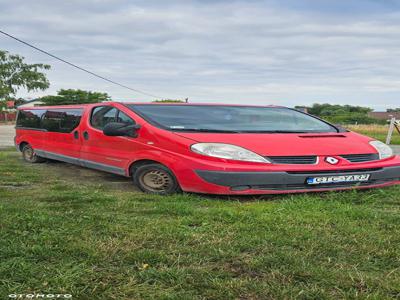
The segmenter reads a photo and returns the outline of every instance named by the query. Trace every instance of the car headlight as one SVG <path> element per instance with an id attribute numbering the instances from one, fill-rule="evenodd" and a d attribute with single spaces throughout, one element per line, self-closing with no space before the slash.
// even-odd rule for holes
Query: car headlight
<path id="1" fill-rule="evenodd" d="M 191 150 L 196 153 L 208 156 L 226 159 L 245 161 L 257 162 L 270 163 L 267 159 L 255 153 L 241 147 L 229 144 L 217 143 L 199 143 L 191 146 Z"/>
<path id="2" fill-rule="evenodd" d="M 371 141 L 370 144 L 372 146 L 378 151 L 380 159 L 384 159 L 393 156 L 393 151 L 389 146 L 382 142 L 378 141 Z"/>

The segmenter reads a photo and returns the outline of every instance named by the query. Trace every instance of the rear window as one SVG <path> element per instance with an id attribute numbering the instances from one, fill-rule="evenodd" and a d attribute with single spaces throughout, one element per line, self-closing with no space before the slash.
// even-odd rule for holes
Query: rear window
<path id="1" fill-rule="evenodd" d="M 30 129 L 46 130 L 50 132 L 71 133 L 79 124 L 81 119 L 82 113 L 82 109 L 59 109 L 43 110 L 35 109 L 33 110 L 23 110 L 19 111 L 18 116 L 17 123 L 17 127 L 29 128 Z"/>
<path id="2" fill-rule="evenodd" d="M 41 126 L 41 121 L 42 117 L 46 111 L 47 110 L 38 110 L 34 109 L 36 110 L 21 110 L 18 112 L 18 116 L 16 126 L 19 127 L 23 127 L 33 129 L 42 129 Z"/>

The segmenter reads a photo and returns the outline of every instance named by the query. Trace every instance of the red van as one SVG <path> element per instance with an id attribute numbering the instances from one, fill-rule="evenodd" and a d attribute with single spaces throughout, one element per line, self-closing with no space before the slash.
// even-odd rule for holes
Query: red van
<path id="1" fill-rule="evenodd" d="M 394 156 L 390 147 L 380 142 L 353 132 L 348 131 L 305 113 L 283 107 L 267 106 L 191 104 L 135 103 L 121 103 L 111 102 L 86 105 L 40 107 L 20 109 L 17 120 L 15 143 L 26 161 L 33 163 L 49 159 L 58 160 L 133 178 L 134 183 L 144 192 L 163 194 L 168 194 L 180 191 L 215 194 L 270 194 L 383 187 L 400 183 L 400 156 Z"/>

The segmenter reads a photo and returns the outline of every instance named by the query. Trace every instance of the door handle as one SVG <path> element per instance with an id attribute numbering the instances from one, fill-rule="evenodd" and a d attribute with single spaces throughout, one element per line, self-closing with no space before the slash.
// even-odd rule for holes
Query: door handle
<path id="1" fill-rule="evenodd" d="M 75 131 L 74 134 L 73 134 L 75 139 L 79 139 L 79 132 L 77 131 Z"/>
<path id="2" fill-rule="evenodd" d="M 83 133 L 83 137 L 86 141 L 87 140 L 89 139 L 89 135 L 87 131 L 84 131 Z"/>

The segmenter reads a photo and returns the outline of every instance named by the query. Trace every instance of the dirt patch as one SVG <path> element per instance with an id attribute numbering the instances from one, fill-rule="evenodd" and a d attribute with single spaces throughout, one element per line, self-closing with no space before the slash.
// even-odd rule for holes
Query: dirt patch
<path id="1" fill-rule="evenodd" d="M 49 176 L 54 176 L 59 179 L 77 184 L 81 183 L 86 184 L 101 184 L 101 185 L 114 190 L 135 191 L 139 191 L 134 185 L 131 179 L 126 177 L 104 172 L 99 171 L 78 166 L 62 162 L 50 160 L 44 163 L 34 165 L 36 166 L 45 172 L 49 174 Z"/>

